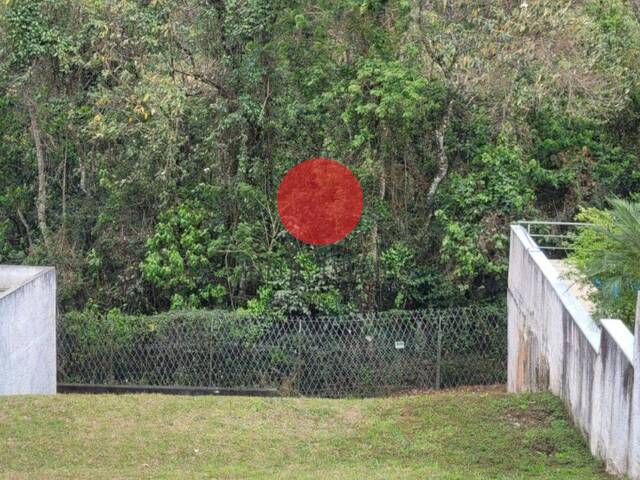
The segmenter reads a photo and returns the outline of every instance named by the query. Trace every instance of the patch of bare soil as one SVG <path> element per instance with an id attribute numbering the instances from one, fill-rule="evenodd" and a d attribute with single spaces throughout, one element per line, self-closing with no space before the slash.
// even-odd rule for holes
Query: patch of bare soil
<path id="1" fill-rule="evenodd" d="M 546 410 L 533 405 L 526 409 L 520 409 L 512 408 L 506 411 L 504 415 L 506 420 L 513 425 L 517 427 L 526 427 L 547 426 L 550 424 L 551 414 Z"/>
<path id="2" fill-rule="evenodd" d="M 426 394 L 433 395 L 449 394 L 458 392 L 461 393 L 506 393 L 506 385 L 502 384 L 494 384 L 492 385 L 459 386 L 454 388 L 440 389 L 436 390 L 430 388 L 405 390 L 393 393 L 389 396 L 396 397 L 405 396 L 422 395 Z"/>

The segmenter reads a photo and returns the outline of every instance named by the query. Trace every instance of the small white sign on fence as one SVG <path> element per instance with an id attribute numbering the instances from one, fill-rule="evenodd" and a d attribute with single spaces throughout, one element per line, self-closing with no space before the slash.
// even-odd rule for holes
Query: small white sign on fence
<path id="1" fill-rule="evenodd" d="M 395 341 L 395 348 L 398 349 L 403 349 L 405 348 L 405 344 L 404 341 Z"/>

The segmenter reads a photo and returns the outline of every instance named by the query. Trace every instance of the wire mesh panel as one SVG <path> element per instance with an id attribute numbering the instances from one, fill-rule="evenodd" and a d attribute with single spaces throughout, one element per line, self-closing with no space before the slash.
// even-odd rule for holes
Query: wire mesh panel
<path id="1" fill-rule="evenodd" d="M 506 381 L 506 313 L 503 305 L 362 314 L 343 317 L 303 317 L 283 319 L 264 317 L 243 317 L 223 312 L 178 312 L 148 317 L 119 317 L 82 324 L 61 317 L 58 328 L 58 382 L 68 384 L 146 385 L 238 389 L 276 389 L 283 395 L 327 396 L 331 397 L 380 395 L 408 389 L 434 389 L 464 385 L 500 383 Z"/>

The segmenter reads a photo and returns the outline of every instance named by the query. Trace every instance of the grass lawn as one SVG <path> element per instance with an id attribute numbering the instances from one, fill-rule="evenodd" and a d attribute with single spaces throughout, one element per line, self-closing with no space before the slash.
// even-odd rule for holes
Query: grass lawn
<path id="1" fill-rule="evenodd" d="M 455 391 L 377 399 L 347 399 L 341 400 L 278 398 L 196 397 L 154 395 L 61 395 L 49 397 L 0 397 L 0 479 L 218 478 L 425 479 L 606 479 L 600 463 L 592 459 L 580 435 L 572 428 L 560 403 L 549 394 L 509 395 L 497 388 L 475 391 Z"/>

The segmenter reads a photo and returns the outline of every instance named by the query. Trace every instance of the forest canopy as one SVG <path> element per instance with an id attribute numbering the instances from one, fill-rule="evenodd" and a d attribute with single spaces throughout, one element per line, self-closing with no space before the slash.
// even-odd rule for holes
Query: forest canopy
<path id="1" fill-rule="evenodd" d="M 338 313 L 489 301 L 505 296 L 509 224 L 520 219 L 572 220 L 582 207 L 602 207 L 609 196 L 640 200 L 639 136 L 640 116 L 640 26 L 632 3 L 617 0 L 541 1 L 314 0 L 8 0 L 0 5 L 0 263 L 53 264 L 58 268 L 60 310 L 114 309 L 136 314 L 179 308 L 238 308 L 257 313 Z M 296 163 L 319 156 L 335 159 L 353 170 L 364 191 L 364 209 L 359 225 L 346 239 L 322 248 L 304 244 L 287 233 L 277 215 L 276 194 L 280 180 Z"/>

